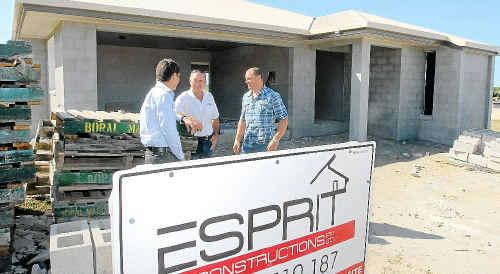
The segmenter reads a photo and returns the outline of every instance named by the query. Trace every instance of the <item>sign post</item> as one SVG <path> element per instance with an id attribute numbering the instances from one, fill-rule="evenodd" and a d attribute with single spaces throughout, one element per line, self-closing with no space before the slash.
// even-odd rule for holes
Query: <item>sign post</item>
<path id="1" fill-rule="evenodd" d="M 189 273 L 212 274 L 239 273 L 304 274 L 337 273 L 363 273 L 366 249 L 370 187 L 374 158 L 375 144 L 371 142 L 362 143 L 351 142 L 343 144 L 312 147 L 274 152 L 235 156 L 165 164 L 156 166 L 146 165 L 130 170 L 115 173 L 110 205 L 114 273 L 139 274 L 152 273 Z"/>

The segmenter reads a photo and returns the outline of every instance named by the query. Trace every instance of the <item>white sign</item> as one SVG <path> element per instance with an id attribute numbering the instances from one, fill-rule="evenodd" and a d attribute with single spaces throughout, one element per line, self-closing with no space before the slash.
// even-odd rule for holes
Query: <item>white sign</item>
<path id="1" fill-rule="evenodd" d="M 114 273 L 139 274 L 162 273 L 196 273 L 209 274 L 246 273 L 297 274 L 344 273 L 364 273 L 371 177 L 374 160 L 375 143 L 350 142 L 345 144 L 321 146 L 267 153 L 262 153 L 156 165 L 147 165 L 115 174 L 112 194 L 110 201 Z"/>

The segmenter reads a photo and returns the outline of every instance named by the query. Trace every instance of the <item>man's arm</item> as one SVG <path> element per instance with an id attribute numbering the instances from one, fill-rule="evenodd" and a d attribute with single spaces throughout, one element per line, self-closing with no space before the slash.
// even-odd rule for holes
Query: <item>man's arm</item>
<path id="1" fill-rule="evenodd" d="M 282 139 L 286 132 L 288 125 L 288 118 L 286 118 L 284 119 L 279 121 L 277 126 L 277 130 L 275 134 L 269 143 L 267 147 L 268 152 L 269 151 L 273 151 L 277 150 L 280 140 Z"/>
<path id="2" fill-rule="evenodd" d="M 246 125 L 245 120 L 241 119 L 240 119 L 238 123 L 235 139 L 233 146 L 233 151 L 235 154 L 239 154 L 241 150 L 241 142 L 243 138 Z"/>
<path id="3" fill-rule="evenodd" d="M 267 147 L 267 151 L 273 151 L 277 150 L 280 141 L 285 134 L 288 126 L 288 113 L 280 95 L 276 91 L 273 95 L 272 100 L 273 113 L 276 118 L 279 122 L 278 123 L 277 130 L 275 134 L 269 143 Z"/>
<path id="4" fill-rule="evenodd" d="M 214 151 L 216 147 L 220 131 L 220 122 L 218 118 L 212 120 L 213 135 L 211 139 L 212 146 L 211 147 L 211 151 Z"/>
<path id="5" fill-rule="evenodd" d="M 167 143 L 167 145 L 175 156 L 180 160 L 184 160 L 185 159 L 176 125 L 177 116 L 174 110 L 174 105 L 173 98 L 168 95 L 164 95 L 160 97 L 157 109 L 157 117 L 158 115 L 160 129 Z"/>
<path id="6" fill-rule="evenodd" d="M 180 94 L 175 101 L 175 107 L 174 107 L 176 114 L 177 121 L 183 121 L 188 131 L 192 134 L 202 129 L 202 124 L 198 121 L 188 114 L 189 109 L 188 111 L 186 104 L 183 94 Z"/>

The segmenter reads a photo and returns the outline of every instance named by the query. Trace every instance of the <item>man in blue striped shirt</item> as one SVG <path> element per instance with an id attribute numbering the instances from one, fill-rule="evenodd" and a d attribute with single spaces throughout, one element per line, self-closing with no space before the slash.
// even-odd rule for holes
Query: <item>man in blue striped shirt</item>
<path id="1" fill-rule="evenodd" d="M 245 153 L 250 153 L 266 151 L 273 151 L 277 150 L 280 141 L 286 131 L 288 124 L 288 114 L 285 106 L 279 93 L 264 85 L 262 73 L 259 68 L 255 67 L 247 70 L 245 74 L 245 81 L 249 90 L 243 96 L 241 114 L 233 147 L 234 154 Z"/>
<path id="2" fill-rule="evenodd" d="M 140 112 L 140 133 L 141 141 L 146 148 L 145 159 L 145 164 L 155 164 L 175 161 L 180 160 L 184 160 L 184 154 L 182 150 L 179 134 L 177 130 L 176 122 L 182 120 L 186 126 L 192 133 L 201 130 L 201 124 L 193 118 L 185 116 L 177 115 L 174 111 L 174 91 L 180 81 L 180 69 L 177 63 L 171 59 L 163 59 L 158 64 L 156 68 L 156 85 L 150 90 L 146 96 Z"/>

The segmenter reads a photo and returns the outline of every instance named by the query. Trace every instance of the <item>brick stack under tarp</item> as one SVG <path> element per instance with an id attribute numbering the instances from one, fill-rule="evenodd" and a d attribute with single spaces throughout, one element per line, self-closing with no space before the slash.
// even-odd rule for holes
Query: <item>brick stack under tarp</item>
<path id="1" fill-rule="evenodd" d="M 43 94 L 39 84 L 40 66 L 33 63 L 31 43 L 22 41 L 10 41 L 5 44 L 0 44 L 0 270 L 10 270 L 11 261 L 11 242 L 15 220 L 14 211 L 15 205 L 24 201 L 26 193 L 26 185 L 34 182 L 35 175 L 34 158 L 32 147 L 29 142 L 31 129 L 31 108 L 40 104 Z"/>
<path id="2" fill-rule="evenodd" d="M 477 166 L 500 172 L 500 132 L 484 129 L 470 129 L 472 130 L 467 130 L 462 133 L 456 141 L 455 139 L 453 146 L 450 150 L 449 154 L 451 158 L 465 162 Z"/>

